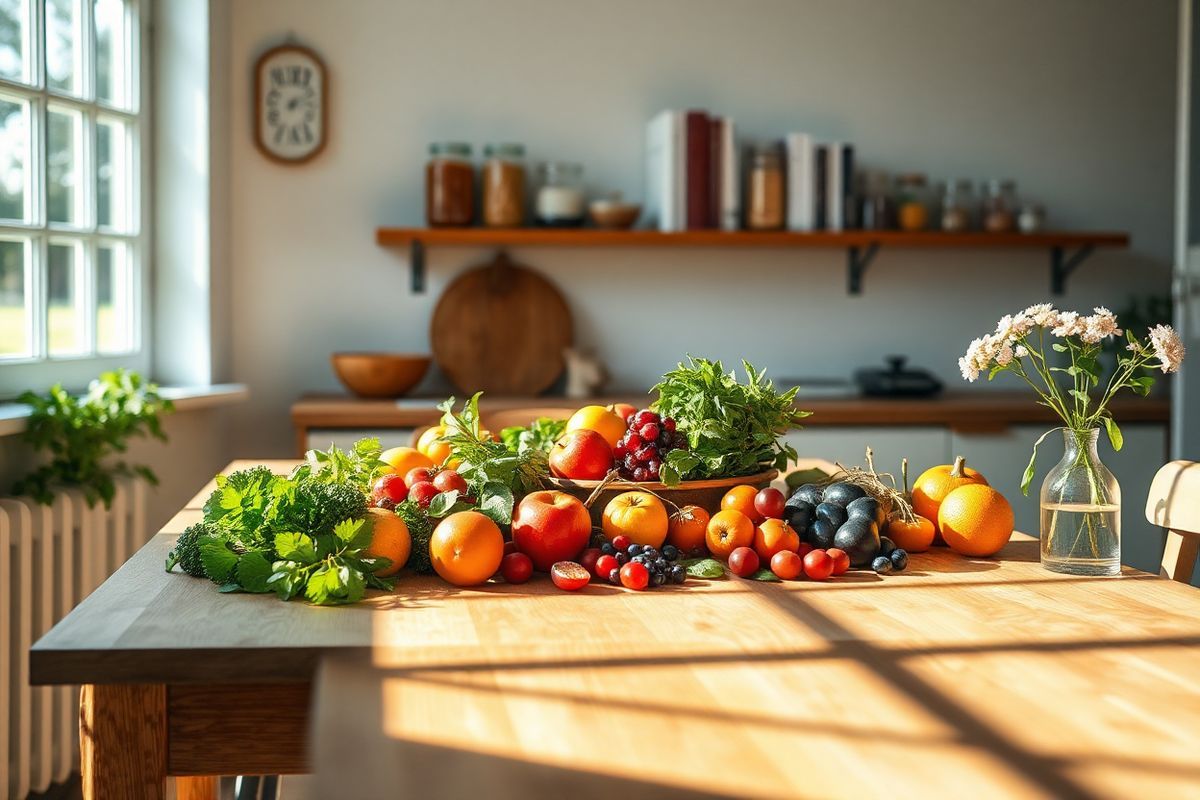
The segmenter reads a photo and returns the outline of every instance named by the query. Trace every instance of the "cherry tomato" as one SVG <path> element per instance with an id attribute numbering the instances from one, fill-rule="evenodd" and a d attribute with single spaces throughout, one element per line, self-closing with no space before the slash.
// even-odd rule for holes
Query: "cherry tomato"
<path id="1" fill-rule="evenodd" d="M 734 549 L 729 556 L 728 563 L 730 571 L 741 577 L 748 577 L 753 574 L 759 569 L 760 561 L 758 554 L 752 548 L 743 546 Z"/>
<path id="2" fill-rule="evenodd" d="M 786 500 L 782 492 L 772 487 L 768 487 L 759 491 L 754 498 L 754 506 L 756 511 L 766 518 L 782 519 L 784 513 Z"/>
<path id="3" fill-rule="evenodd" d="M 610 555 L 602 555 L 595 561 L 594 574 L 601 579 L 607 579 L 610 574 L 613 570 L 618 570 L 621 566 L 615 557 Z"/>
<path id="4" fill-rule="evenodd" d="M 416 467 L 409 470 L 404 477 L 405 482 L 410 488 L 416 484 L 423 482 L 431 482 L 433 475 L 433 470 L 425 467 Z"/>
<path id="5" fill-rule="evenodd" d="M 632 540 L 628 536 L 622 535 L 618 535 L 612 539 L 612 546 L 619 552 L 624 552 L 632 544 Z"/>
<path id="6" fill-rule="evenodd" d="M 799 555 L 791 551 L 784 550 L 775 554 L 770 561 L 770 569 L 779 578 L 785 580 L 794 580 L 800 577 L 804 571 L 803 562 Z"/>
<path id="7" fill-rule="evenodd" d="M 430 482 L 426 481 L 422 481 L 411 485 L 408 494 L 408 499 L 413 500 L 420 508 L 424 509 L 428 508 L 432 500 L 439 492 L 435 486 Z"/>
<path id="8" fill-rule="evenodd" d="M 833 565 L 832 575 L 836 576 L 844 574 L 850 567 L 851 563 L 849 555 L 843 550 L 839 548 L 829 548 L 826 552 L 832 561 Z"/>
<path id="9" fill-rule="evenodd" d="M 406 499 L 408 490 L 405 482 L 402 477 L 395 474 L 388 474 L 377 478 L 372 487 L 372 495 L 375 500 L 384 499 L 397 503 L 401 502 Z"/>
<path id="10" fill-rule="evenodd" d="M 641 590 L 645 589 L 649 582 L 649 571 L 644 565 L 638 562 L 630 562 L 621 567 L 620 574 L 621 583 L 627 588 L 635 590 Z"/>
<path id="11" fill-rule="evenodd" d="M 825 550 L 816 549 L 808 553 L 803 560 L 805 573 L 809 579 L 821 581 L 829 578 L 833 572 L 834 563 Z"/>
<path id="12" fill-rule="evenodd" d="M 532 561 L 526 554 L 514 552 L 504 556 L 501 563 L 500 571 L 505 581 L 511 584 L 522 584 L 528 581 L 532 575 L 533 567 Z"/>
<path id="13" fill-rule="evenodd" d="M 581 589 L 589 583 L 592 575 L 582 565 L 571 561 L 560 561 L 553 564 L 550 571 L 553 583 L 560 589 L 567 591 L 575 591 Z"/>
<path id="14" fill-rule="evenodd" d="M 464 478 L 457 472 L 453 470 L 447 469 L 438 472 L 432 479 L 432 483 L 441 492 L 456 490 L 462 495 L 465 495 L 468 490 L 467 484 Z"/>

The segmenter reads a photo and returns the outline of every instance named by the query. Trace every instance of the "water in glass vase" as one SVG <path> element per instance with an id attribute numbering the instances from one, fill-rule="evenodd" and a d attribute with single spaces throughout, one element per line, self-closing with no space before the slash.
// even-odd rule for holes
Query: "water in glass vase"
<path id="1" fill-rule="evenodd" d="M 1041 563 L 1048 570 L 1075 575 L 1098 576 L 1118 575 L 1120 570 L 1120 488 L 1115 478 L 1100 460 L 1097 451 L 1099 429 L 1076 431 L 1063 430 L 1065 449 L 1063 458 L 1047 475 L 1041 490 Z"/>

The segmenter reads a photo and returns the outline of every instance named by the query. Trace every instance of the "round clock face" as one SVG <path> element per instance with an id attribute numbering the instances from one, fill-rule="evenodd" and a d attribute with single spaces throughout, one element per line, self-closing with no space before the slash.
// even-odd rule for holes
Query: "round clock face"
<path id="1" fill-rule="evenodd" d="M 314 157 L 325 144 L 325 100 L 326 80 L 324 66 L 314 52 L 295 46 L 283 46 L 269 51 L 260 58 L 255 71 L 256 91 L 256 137 L 259 148 L 270 157 L 281 161 L 302 162 Z"/>

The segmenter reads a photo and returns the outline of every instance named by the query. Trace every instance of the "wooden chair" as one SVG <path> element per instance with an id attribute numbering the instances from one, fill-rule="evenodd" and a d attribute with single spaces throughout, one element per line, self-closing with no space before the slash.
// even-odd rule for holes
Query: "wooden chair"
<path id="1" fill-rule="evenodd" d="M 1152 523 L 1167 529 L 1167 537 L 1159 574 L 1176 581 L 1189 583 L 1200 551 L 1200 463 L 1180 460 L 1168 463 L 1158 471 L 1150 487 L 1146 508 L 1146 518 Z"/>
<path id="2" fill-rule="evenodd" d="M 554 419 L 567 419 L 573 414 L 575 409 L 568 407 L 549 407 L 535 407 L 504 409 L 488 412 L 482 412 L 480 416 L 483 428 L 498 435 L 504 428 L 514 426 L 528 426 L 533 420 L 543 417 Z M 420 438 L 431 426 L 424 426 L 414 430 L 411 439 L 411 446 L 415 447 Z"/>

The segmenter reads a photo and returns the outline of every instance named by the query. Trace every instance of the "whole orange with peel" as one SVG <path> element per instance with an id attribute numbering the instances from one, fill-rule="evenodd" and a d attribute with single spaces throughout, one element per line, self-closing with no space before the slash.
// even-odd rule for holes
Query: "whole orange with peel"
<path id="1" fill-rule="evenodd" d="M 914 484 L 912 492 L 912 506 L 915 513 L 935 522 L 935 533 L 938 529 L 938 512 L 941 503 L 950 492 L 962 486 L 974 484 L 987 485 L 987 481 L 981 473 L 967 466 L 963 456 L 957 456 L 953 464 L 936 466 L 928 469 L 919 476 Z"/>
<path id="2" fill-rule="evenodd" d="M 614 411 L 599 405 L 591 405 L 581 408 L 572 415 L 568 421 L 565 429 L 567 433 L 581 429 L 592 430 L 601 435 L 608 443 L 610 448 L 615 447 L 626 431 L 626 422 Z"/>
<path id="3" fill-rule="evenodd" d="M 749 518 L 752 523 L 756 525 L 763 521 L 764 517 L 755 509 L 754 499 L 759 490 L 750 485 L 738 485 L 729 489 L 721 499 L 721 510 L 734 509 L 739 511 Z"/>
<path id="4" fill-rule="evenodd" d="M 412 447 L 402 446 L 391 448 L 383 452 L 379 458 L 388 465 L 380 470 L 381 474 L 395 473 L 401 476 L 405 475 L 411 470 L 418 467 L 431 468 L 435 466 L 433 460 Z"/>
<path id="5" fill-rule="evenodd" d="M 799 535 L 784 520 L 771 518 L 765 520 L 757 526 L 754 535 L 754 549 L 764 563 L 769 563 L 776 553 L 787 551 L 798 551 L 800 544 Z"/>
<path id="6" fill-rule="evenodd" d="M 504 537 L 496 523 L 482 513 L 464 510 L 445 517 L 434 530 L 429 542 L 430 560 L 436 572 L 446 581 L 457 586 L 470 586 L 484 583 L 499 569 L 504 553 Z"/>
<path id="7" fill-rule="evenodd" d="M 382 508 L 369 508 L 367 520 L 372 527 L 372 539 L 370 544 L 364 551 L 364 556 L 373 558 L 383 557 L 389 560 L 390 564 L 375 571 L 376 576 L 386 577 L 396 574 L 406 563 L 411 553 L 411 537 L 405 522 L 393 512 Z"/>
<path id="8" fill-rule="evenodd" d="M 883 532 L 897 547 L 912 553 L 926 552 L 934 540 L 936 531 L 934 521 L 919 515 L 914 515 L 914 522 L 907 522 L 900 518 L 893 519 L 887 523 Z"/>
<path id="9" fill-rule="evenodd" d="M 706 530 L 711 517 L 707 511 L 698 505 L 685 505 L 670 516 L 668 534 L 666 542 L 675 546 L 683 553 L 688 554 L 701 552 L 706 549 Z"/>
<path id="10" fill-rule="evenodd" d="M 454 468 L 458 462 L 450 463 L 451 448 L 448 442 L 444 441 L 443 437 L 450 435 L 453 431 L 447 425 L 438 425 L 428 428 L 419 438 L 416 449 L 421 453 L 433 461 L 435 465 L 444 465 L 450 468 Z"/>
<path id="11" fill-rule="evenodd" d="M 711 554 L 719 559 L 727 559 L 732 552 L 739 547 L 748 547 L 753 545 L 755 528 L 754 523 L 743 513 L 737 509 L 726 508 L 713 515 L 706 528 L 706 543 Z"/>
<path id="12" fill-rule="evenodd" d="M 967 556 L 984 557 L 994 555 L 1008 542 L 1014 528 L 1014 515 L 1010 504 L 1000 492 L 986 484 L 970 484 L 959 487 L 948 493 L 940 505 L 938 524 L 946 544 L 954 551 Z"/>
<path id="13" fill-rule="evenodd" d="M 618 495 L 609 501 L 603 512 L 602 519 L 602 529 L 605 535 L 610 541 L 620 535 L 627 536 L 631 542 L 657 548 L 661 546 L 667 537 L 669 526 L 668 516 L 662 501 L 648 492 L 630 491 Z"/>

